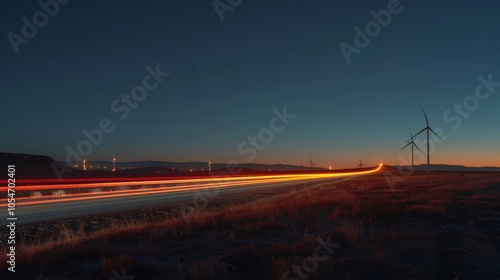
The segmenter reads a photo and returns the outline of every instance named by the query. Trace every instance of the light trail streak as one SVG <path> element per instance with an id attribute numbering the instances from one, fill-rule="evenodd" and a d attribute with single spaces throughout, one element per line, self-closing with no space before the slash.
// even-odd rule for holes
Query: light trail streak
<path id="1" fill-rule="evenodd" d="M 352 172 L 334 173 L 321 173 L 299 174 L 273 175 L 262 175 L 244 176 L 208 178 L 188 179 L 181 179 L 157 180 L 151 179 L 139 181 L 135 180 L 131 181 L 111 182 L 103 182 L 79 184 L 74 183 L 72 184 L 59 184 L 41 185 L 17 186 L 15 190 L 24 191 L 38 191 L 43 190 L 66 189 L 78 189 L 102 187 L 110 187 L 133 186 L 144 185 L 167 184 L 176 183 L 174 184 L 191 183 L 202 182 L 206 183 L 211 182 L 229 181 L 248 180 L 295 177 L 296 179 L 305 177 L 310 178 L 321 178 L 338 177 L 353 176 L 367 174 L 379 171 L 383 166 L 382 162 L 377 168 L 370 170 Z M 77 179 L 81 181 L 86 179 Z"/>
<path id="2" fill-rule="evenodd" d="M 382 162 L 377 168 L 362 171 L 335 173 L 312 173 L 302 174 L 268 175 L 240 176 L 234 177 L 185 179 L 163 180 L 151 180 L 116 182 L 86 183 L 76 184 L 38 185 L 16 187 L 16 191 L 28 191 L 78 189 L 95 188 L 97 187 L 104 188 L 131 186 L 164 185 L 169 184 L 190 184 L 182 186 L 169 186 L 140 189 L 118 190 L 95 193 L 78 193 L 56 198 L 53 197 L 49 198 L 33 199 L 27 198 L 19 198 L 15 201 L 18 206 L 27 205 L 33 205 L 70 202 L 86 200 L 91 200 L 146 195 L 161 194 L 177 192 L 203 190 L 217 188 L 225 188 L 249 185 L 275 183 L 316 179 L 355 176 L 364 175 L 377 172 L 383 167 Z M 1 208 L 7 204 L 0 204 Z"/>

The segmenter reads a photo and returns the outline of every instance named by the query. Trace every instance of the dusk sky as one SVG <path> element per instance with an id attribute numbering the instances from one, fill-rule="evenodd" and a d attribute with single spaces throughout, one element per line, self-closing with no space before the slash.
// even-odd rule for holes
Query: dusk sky
<path id="1" fill-rule="evenodd" d="M 415 134 L 426 126 L 420 107 L 424 108 L 434 131 L 445 131 L 447 140 L 437 145 L 430 163 L 459 164 L 474 166 L 500 166 L 500 1 L 469 1 L 335 1 L 275 0 L 271 1 L 221 0 L 219 14 L 211 1 L 67 1 L 64 5 L 57 2 L 58 7 L 43 25 L 43 13 L 38 13 L 38 30 L 28 39 L 23 33 L 24 17 L 33 25 L 35 13 L 44 10 L 36 1 L 10 1 L 5 2 L 1 12 L 1 90 L 0 151 L 46 155 L 65 161 L 68 147 L 76 151 L 78 143 L 88 140 L 81 131 L 98 129 L 102 120 L 110 120 L 114 130 L 103 134 L 102 139 L 85 158 L 89 160 L 111 160 L 114 154 L 120 162 L 140 160 L 237 162 L 302 164 L 307 166 L 310 154 L 316 166 L 340 168 L 356 167 L 360 157 L 365 165 L 388 164 L 408 164 L 399 157 L 410 158 L 410 149 L 400 150 L 409 138 L 409 129 Z M 271 120 L 286 106 L 287 113 L 296 116 L 283 123 L 279 118 L 274 124 L 279 127 L 259 152 L 247 141 L 249 136 L 269 135 Z M 158 69 L 169 74 L 147 80 L 151 89 L 132 107 L 122 100 L 122 95 L 131 95 L 133 89 L 144 88 L 143 79 Z M 415 141 L 423 151 L 426 143 L 423 132 Z M 347 59 L 340 46 L 342 42 L 353 51 Z M 373 14 L 380 15 L 385 27 L 376 22 Z M 374 36 L 366 35 L 366 24 L 380 30 L 367 30 Z M 257 152 L 249 161 L 251 149 Z M 364 33 L 360 38 L 356 26 Z M 391 14 L 390 20 L 382 16 Z"/>

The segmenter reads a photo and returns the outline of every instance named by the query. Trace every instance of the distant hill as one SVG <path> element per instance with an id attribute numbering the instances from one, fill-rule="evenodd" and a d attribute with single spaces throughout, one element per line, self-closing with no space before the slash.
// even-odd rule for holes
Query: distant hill
<path id="1" fill-rule="evenodd" d="M 469 167 L 461 165 L 456 165 L 436 164 L 431 164 L 430 169 L 432 171 L 437 171 L 460 172 L 500 172 L 500 167 Z M 422 164 L 420 165 L 415 165 L 414 168 L 415 171 L 427 171 L 427 166 L 426 164 Z M 396 168 L 401 167 L 409 168 L 411 166 L 392 166 Z"/>
<path id="2" fill-rule="evenodd" d="M 113 162 L 109 161 L 86 161 L 87 170 L 83 172 L 81 163 L 75 163 L 67 164 L 66 162 L 56 161 L 52 158 L 48 156 L 0 152 L 0 166 L 16 165 L 16 177 L 25 179 L 34 178 L 57 178 L 53 165 L 57 166 L 59 171 L 61 167 L 65 166 L 68 171 L 63 173 L 63 178 L 100 177 L 141 176 L 185 176 L 187 172 L 191 176 L 208 176 L 208 162 L 185 162 L 149 161 L 125 162 L 116 162 L 116 172 L 106 172 L 113 168 Z M 239 165 L 243 173 L 253 173 L 265 171 L 310 171 L 311 167 L 279 164 L 250 164 L 246 163 Z M 227 168 L 226 164 L 220 163 L 211 163 L 211 169 L 215 174 L 219 170 L 225 171 Z M 0 179 L 6 178 L 7 172 L 0 172 Z M 315 170 L 325 170 L 322 168 L 315 168 Z"/>
<path id="3" fill-rule="evenodd" d="M 167 169 L 172 169 L 175 171 L 208 171 L 208 162 L 179 162 L 157 161 L 136 161 L 134 162 L 116 162 L 116 169 L 121 170 L 145 168 L 159 167 Z M 278 164 L 263 164 L 243 163 L 238 165 L 239 167 L 245 169 L 261 171 L 270 171 L 312 170 L 309 167 L 292 165 Z M 87 170 L 91 169 L 94 170 L 101 170 L 113 168 L 113 163 L 110 161 L 87 161 L 86 164 Z M 226 169 L 226 163 L 211 163 L 211 170 Z M 71 166 L 81 168 L 78 163 L 75 163 Z M 323 168 L 315 168 L 315 170 L 326 170 Z M 62 164 L 67 164 L 64 162 L 59 162 Z"/>
<path id="4" fill-rule="evenodd" d="M 0 178 L 6 178 L 7 174 L 7 165 L 16 165 L 16 178 L 37 177 L 47 177 L 44 175 L 48 174 L 53 173 L 52 164 L 54 161 L 54 159 L 48 156 L 13 153 L 6 153 L 0 152 L 0 170 L 5 170 L 5 172 L 0 172 Z"/>

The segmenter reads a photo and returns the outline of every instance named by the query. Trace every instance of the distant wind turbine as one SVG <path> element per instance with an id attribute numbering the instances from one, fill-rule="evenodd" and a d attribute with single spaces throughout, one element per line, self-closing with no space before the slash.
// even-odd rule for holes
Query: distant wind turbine
<path id="1" fill-rule="evenodd" d="M 414 147 L 415 147 L 420 151 L 421 151 L 418 146 L 414 143 L 414 137 L 411 132 L 411 129 L 410 132 L 411 137 L 409 141 L 411 141 L 400 150 L 402 150 L 408 146 L 411 145 L 412 161 L 412 168 L 414 165 Z"/>
<path id="2" fill-rule="evenodd" d="M 359 157 L 359 166 L 358 164 L 357 168 L 363 168 L 363 165 L 361 160 Z"/>
<path id="3" fill-rule="evenodd" d="M 421 109 L 424 115 L 426 122 L 426 127 L 416 134 L 415 137 L 419 135 L 421 133 L 425 131 L 427 131 L 427 171 L 429 174 L 430 170 L 430 154 L 429 149 L 430 151 L 430 147 L 429 143 L 430 143 L 429 139 L 429 135 L 430 135 L 429 131 L 431 132 L 437 137 L 441 140 L 442 140 L 432 129 L 429 125 L 428 119 L 425 112 L 421 106 Z"/>

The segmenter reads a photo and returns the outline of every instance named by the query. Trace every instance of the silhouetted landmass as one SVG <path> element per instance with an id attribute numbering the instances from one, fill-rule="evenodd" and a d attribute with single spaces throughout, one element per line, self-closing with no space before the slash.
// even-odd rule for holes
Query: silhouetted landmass
<path id="1" fill-rule="evenodd" d="M 4 172 L 0 172 L 0 178 L 6 178 L 7 174 L 7 165 L 16 165 L 16 178 L 27 178 L 38 177 L 45 178 L 49 174 L 54 172 L 51 166 L 55 161 L 54 159 L 48 156 L 13 153 L 6 153 L 0 152 L 0 165 Z"/>
<path id="2" fill-rule="evenodd" d="M 208 170 L 208 162 L 180 162 L 158 161 L 137 161 L 133 162 L 116 162 L 116 170 L 123 170 L 137 168 L 142 168 L 161 167 L 169 169 L 189 171 L 190 170 L 197 171 Z M 281 164 L 265 164 L 245 163 L 241 163 L 237 166 L 246 169 L 268 171 L 274 171 L 297 170 L 311 170 L 311 167 Z M 113 163 L 109 161 L 87 161 L 87 168 L 91 165 L 94 170 L 98 167 L 103 169 L 105 165 L 108 169 L 113 167 Z M 211 170 L 225 169 L 228 168 L 226 163 L 211 163 Z M 326 170 L 323 168 L 315 168 L 315 170 Z"/>
<path id="3" fill-rule="evenodd" d="M 461 165 L 456 165 L 436 164 L 432 164 L 430 167 L 430 171 L 435 171 L 458 172 L 500 172 L 500 168 L 498 167 L 469 167 Z M 427 167 L 426 163 L 421 165 L 416 165 L 413 167 L 415 171 L 427 171 Z M 396 168 L 403 167 L 407 169 L 412 167 L 409 166 L 393 166 Z"/>
<path id="4" fill-rule="evenodd" d="M 16 177 L 20 179 L 34 179 L 59 178 L 57 173 L 61 174 L 61 178 L 86 178 L 125 177 L 176 176 L 226 176 L 230 171 L 239 170 L 236 174 L 252 174 L 266 172 L 283 172 L 312 171 L 310 167 L 279 164 L 267 165 L 269 164 L 240 164 L 237 166 L 218 163 L 211 164 L 211 172 L 209 172 L 208 166 L 208 162 L 186 162 L 150 161 L 122 162 L 116 162 L 116 172 L 110 172 L 113 167 L 113 162 L 109 161 L 86 161 L 87 170 L 83 170 L 82 162 L 69 164 L 65 162 L 57 161 L 48 156 L 13 153 L 0 153 L 0 163 L 6 169 L 8 165 L 16 165 Z M 6 178 L 8 172 L 0 173 L 0 178 Z M 326 169 L 320 168 L 313 169 L 319 171 Z"/>

